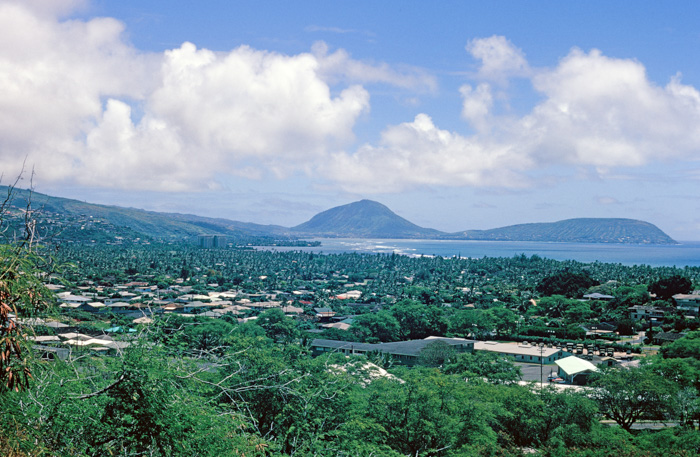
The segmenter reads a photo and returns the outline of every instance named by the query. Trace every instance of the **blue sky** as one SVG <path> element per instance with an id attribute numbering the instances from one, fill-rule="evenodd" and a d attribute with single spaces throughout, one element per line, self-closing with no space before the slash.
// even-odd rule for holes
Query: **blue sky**
<path id="1" fill-rule="evenodd" d="M 698 2 L 507 2 L 229 1 L 173 2 L 160 1 L 0 0 L 0 166 L 6 180 L 20 171 L 25 158 L 37 191 L 86 201 L 290 226 L 302 223 L 320 211 L 364 198 L 377 200 L 418 225 L 451 231 L 580 217 L 628 217 L 652 222 L 678 240 L 700 240 L 700 12 Z"/>

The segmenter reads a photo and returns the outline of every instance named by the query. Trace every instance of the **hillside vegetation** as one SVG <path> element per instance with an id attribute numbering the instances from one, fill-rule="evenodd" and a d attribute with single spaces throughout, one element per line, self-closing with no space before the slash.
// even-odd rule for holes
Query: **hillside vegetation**
<path id="1" fill-rule="evenodd" d="M 315 236 L 371 238 L 433 238 L 439 236 L 443 233 L 433 229 L 422 228 L 397 215 L 384 205 L 370 200 L 362 200 L 353 203 L 337 207 L 321 212 L 308 221 L 291 229 L 294 232 L 306 235 Z"/>
<path id="2" fill-rule="evenodd" d="M 166 213 L 114 206 L 94 204 L 16 189 L 10 206 L 14 208 L 20 226 L 27 200 L 31 198 L 34 218 L 39 226 L 61 225 L 64 239 L 75 241 L 103 241 L 109 238 L 131 239 L 135 238 L 164 241 L 196 240 L 198 235 L 219 235 L 228 237 L 234 244 L 298 244 L 299 237 L 312 238 L 322 237 L 476 240 L 507 241 L 539 241 L 596 243 L 675 244 L 674 240 L 654 225 L 643 221 L 619 218 L 603 218 L 571 219 L 557 222 L 523 224 L 487 230 L 468 230 L 455 233 L 447 233 L 419 226 L 394 213 L 386 206 L 372 200 L 364 200 L 332 208 L 316 215 L 306 222 L 291 228 L 176 213 Z M 6 192 L 8 187 L 0 187 L 0 193 Z M 107 230 L 100 234 L 99 229 Z"/>
<path id="3" fill-rule="evenodd" d="M 674 240 L 654 225 L 640 220 L 617 218 L 578 218 L 549 223 L 538 223 L 522 224 L 487 230 L 472 230 L 462 233 L 466 238 L 478 240 L 525 241 L 600 243 L 668 244 L 676 244 Z"/>

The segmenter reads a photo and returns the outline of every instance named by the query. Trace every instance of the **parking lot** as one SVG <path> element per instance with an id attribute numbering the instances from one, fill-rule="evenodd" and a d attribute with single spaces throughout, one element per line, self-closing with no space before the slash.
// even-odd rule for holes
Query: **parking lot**
<path id="1" fill-rule="evenodd" d="M 538 364 L 520 363 L 516 362 L 515 365 L 521 368 L 522 374 L 522 381 L 540 381 L 540 365 Z M 556 372 L 558 368 L 554 363 L 549 365 L 542 365 L 542 381 L 547 383 L 547 378 L 551 371 L 555 371 Z"/>

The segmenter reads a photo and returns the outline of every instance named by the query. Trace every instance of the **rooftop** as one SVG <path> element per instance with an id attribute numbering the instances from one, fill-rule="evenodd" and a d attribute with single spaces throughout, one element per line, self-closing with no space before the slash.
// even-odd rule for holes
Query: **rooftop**
<path id="1" fill-rule="evenodd" d="M 506 343 L 501 343 L 489 341 L 477 341 L 474 345 L 474 351 L 486 351 L 517 355 L 540 356 L 547 357 L 556 354 L 561 350 L 557 348 L 543 347 L 535 345 L 516 344 Z"/>
<path id="2" fill-rule="evenodd" d="M 598 368 L 590 362 L 579 358 L 575 356 L 571 356 L 555 361 L 555 363 L 569 376 L 587 371 L 598 371 Z"/>
<path id="3" fill-rule="evenodd" d="M 473 341 L 459 338 L 428 337 L 427 339 L 374 344 L 320 339 L 314 339 L 311 346 L 317 346 L 337 349 L 338 350 L 351 350 L 363 352 L 375 351 L 391 353 L 396 355 L 417 356 L 429 344 L 436 341 L 442 341 L 453 346 L 461 346 L 473 343 Z"/>

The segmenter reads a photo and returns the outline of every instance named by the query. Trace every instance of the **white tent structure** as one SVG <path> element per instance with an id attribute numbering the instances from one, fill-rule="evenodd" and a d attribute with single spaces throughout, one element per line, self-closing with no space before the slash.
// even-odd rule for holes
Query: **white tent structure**
<path id="1" fill-rule="evenodd" d="M 575 356 L 571 356 L 555 361 L 555 363 L 558 367 L 558 375 L 568 383 L 573 384 L 582 384 L 586 382 L 582 379 L 589 375 L 592 372 L 598 371 L 598 368 L 590 362 Z M 575 381 L 578 376 L 580 378 L 575 382 Z"/>

